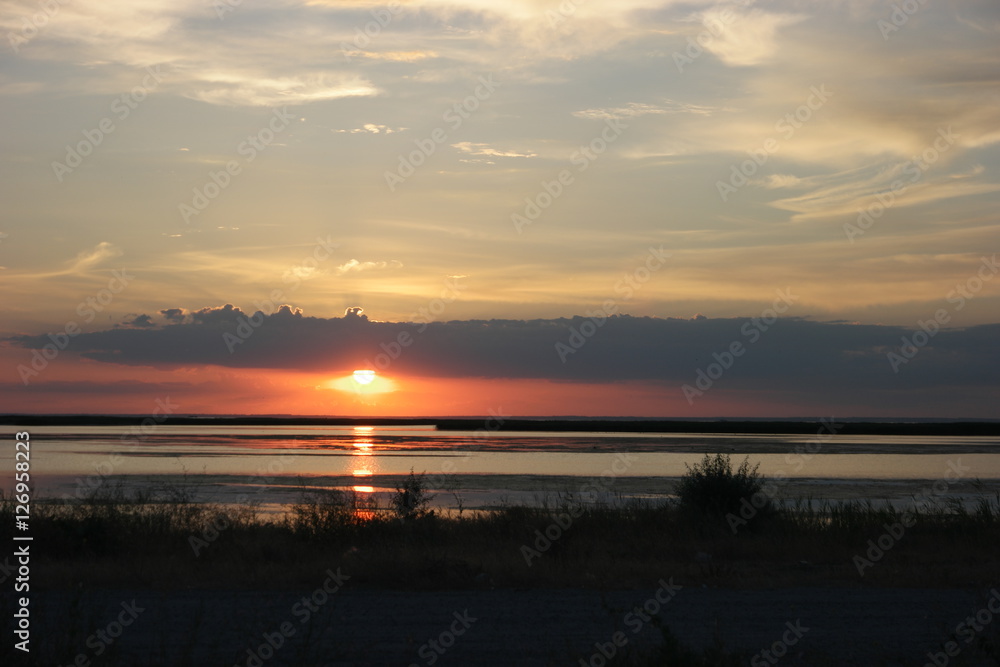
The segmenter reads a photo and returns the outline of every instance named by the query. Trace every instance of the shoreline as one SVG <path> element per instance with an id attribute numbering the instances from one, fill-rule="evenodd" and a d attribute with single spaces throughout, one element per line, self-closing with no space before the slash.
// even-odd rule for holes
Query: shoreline
<path id="1" fill-rule="evenodd" d="M 350 475 L 327 475 L 312 477 L 293 475 L 276 475 L 265 481 L 243 475 L 190 475 L 166 473 L 153 475 L 114 475 L 103 478 L 109 484 L 122 483 L 126 488 L 151 489 L 164 487 L 189 489 L 201 504 L 219 503 L 228 504 L 235 498 L 248 495 L 266 505 L 292 505 L 305 492 L 348 491 L 362 480 Z M 582 487 L 593 481 L 593 477 L 579 475 L 471 474 L 449 474 L 446 486 L 429 486 L 428 491 L 436 496 L 435 508 L 454 509 L 460 505 L 453 498 L 461 496 L 461 506 L 468 510 L 491 510 L 506 504 L 539 508 L 556 504 L 567 494 L 578 494 Z M 903 507 L 920 492 L 933 484 L 933 480 L 917 478 L 895 479 L 802 477 L 787 479 L 781 482 L 777 499 L 786 504 L 859 501 Z M 681 477 L 651 476 L 620 476 L 605 493 L 589 502 L 618 502 L 631 499 L 666 501 L 676 498 L 676 489 Z M 948 497 L 954 501 L 971 501 L 984 495 L 1000 494 L 1000 479 L 967 479 L 952 482 Z M 377 474 L 363 478 L 365 487 L 372 487 L 376 495 L 390 493 L 408 477 L 402 474 Z M 50 492 L 35 499 L 42 503 L 62 502 L 64 492 L 73 492 L 74 477 L 56 476 L 47 481 L 60 480 L 55 484 L 43 487 Z"/>
<path id="2" fill-rule="evenodd" d="M 493 416 L 449 418 L 355 417 L 208 415 L 170 415 L 157 422 L 164 425 L 303 426 L 432 426 L 441 431 L 477 431 L 488 422 L 487 431 L 560 432 L 737 434 L 816 434 L 818 429 L 828 432 L 827 426 L 836 420 L 838 435 L 1000 436 L 1000 420 L 961 420 L 927 419 L 872 420 L 867 418 L 748 419 L 694 419 L 554 417 L 520 417 L 498 418 Z M 149 415 L 122 415 L 9 414 L 0 416 L 0 426 L 126 426 L 138 424 Z"/>

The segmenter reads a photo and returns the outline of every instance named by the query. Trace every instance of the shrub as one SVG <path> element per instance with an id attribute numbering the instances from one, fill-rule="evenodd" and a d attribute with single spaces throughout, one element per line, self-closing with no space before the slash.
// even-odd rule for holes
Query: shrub
<path id="1" fill-rule="evenodd" d="M 682 509 L 699 513 L 723 516 L 730 513 L 738 513 L 745 498 L 749 503 L 754 495 L 762 491 L 763 483 L 758 471 L 759 463 L 751 468 L 747 457 L 734 472 L 729 455 L 717 454 L 713 456 L 706 454 L 701 462 L 687 468 L 688 472 L 682 477 L 678 489 L 678 493 Z M 757 515 L 772 513 L 774 508 L 770 498 L 765 497 L 765 502 L 757 511 Z"/>
<path id="2" fill-rule="evenodd" d="M 402 520 L 419 518 L 434 515 L 433 511 L 427 509 L 431 500 L 434 496 L 428 492 L 428 488 L 425 479 L 425 474 L 415 475 L 412 468 L 409 475 L 404 481 L 402 487 L 398 486 L 390 501 L 393 510 L 397 517 Z"/>

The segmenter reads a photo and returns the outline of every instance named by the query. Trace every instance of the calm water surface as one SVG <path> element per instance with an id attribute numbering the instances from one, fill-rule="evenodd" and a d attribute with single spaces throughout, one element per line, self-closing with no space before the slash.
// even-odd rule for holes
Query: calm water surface
<path id="1" fill-rule="evenodd" d="M 439 431 L 433 427 L 247 426 L 197 425 L 193 426 L 155 425 L 145 433 L 127 426 L 11 427 L 31 433 L 32 475 L 38 496 L 63 497 L 76 495 L 109 476 L 134 485 L 185 484 L 202 500 L 233 502 L 248 495 L 267 507 L 295 501 L 302 488 L 353 488 L 361 493 L 384 494 L 411 470 L 425 472 L 438 493 L 437 505 L 455 505 L 459 496 L 466 507 L 488 506 L 500 502 L 536 502 L 555 493 L 577 491 L 596 480 L 612 496 L 669 497 L 674 481 L 706 453 L 729 452 L 738 463 L 746 454 L 764 476 L 784 475 L 789 496 L 832 499 L 852 497 L 902 499 L 936 479 L 950 479 L 947 495 L 962 499 L 1000 488 L 1000 437 L 950 437 L 799 435 L 570 433 Z M 1 481 L 7 491 L 13 483 L 13 447 L 4 447 Z"/>

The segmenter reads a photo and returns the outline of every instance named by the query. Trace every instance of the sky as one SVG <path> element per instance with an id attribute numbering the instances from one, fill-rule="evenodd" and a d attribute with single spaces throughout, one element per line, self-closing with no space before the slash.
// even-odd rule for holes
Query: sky
<path id="1" fill-rule="evenodd" d="M 6 0 L 0 3 L 0 264 L 4 316 L 0 328 L 0 412 L 149 414 L 169 404 L 177 413 L 355 415 L 547 415 L 683 417 L 995 417 L 1000 391 L 1000 266 L 996 258 L 1000 227 L 1000 5 L 992 0 L 666 2 L 650 0 L 431 0 L 410 2 L 215 0 L 118 3 Z M 377 370 L 370 385 L 351 379 L 357 369 Z"/>

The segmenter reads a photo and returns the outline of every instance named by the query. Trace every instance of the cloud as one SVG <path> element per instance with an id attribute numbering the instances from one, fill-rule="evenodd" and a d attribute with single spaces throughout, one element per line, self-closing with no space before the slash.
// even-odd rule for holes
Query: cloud
<path id="1" fill-rule="evenodd" d="M 82 94 L 125 91 L 138 83 L 143 67 L 162 66 L 164 80 L 157 90 L 219 106 L 270 106 L 293 105 L 350 97 L 378 95 L 379 90 L 368 80 L 341 63 L 323 69 L 302 56 L 308 49 L 288 49 L 289 34 L 297 31 L 297 40 L 339 53 L 336 41 L 336 25 L 325 26 L 334 34 L 323 35 L 316 30 L 314 11 L 284 3 L 239 6 L 215 3 L 232 9 L 244 22 L 241 27 L 234 27 L 235 14 L 217 15 L 214 7 L 198 0 L 181 0 L 168 6 L 153 2 L 136 2 L 127 7 L 113 7 L 90 3 L 60 3 L 56 14 L 19 55 L 34 60 L 79 63 L 97 74 L 51 84 L 75 85 Z M 37 4 L 26 2 L 0 17 L 0 26 L 19 31 L 22 27 L 17 19 L 38 12 Z M 267 37 L 252 28 L 256 24 L 268 24 L 274 31 Z"/>
<path id="2" fill-rule="evenodd" d="M 940 329 L 918 353 L 895 374 L 886 356 L 915 334 L 905 327 L 822 322 L 786 317 L 771 322 L 741 318 L 710 318 L 700 315 L 690 319 L 613 316 L 598 320 L 583 317 L 527 320 L 475 320 L 436 322 L 426 325 L 407 322 L 375 322 L 353 314 L 340 318 L 309 317 L 287 305 L 271 315 L 247 313 L 229 304 L 194 311 L 190 322 L 151 328 L 117 328 L 76 336 L 74 350 L 95 361 L 162 368 L 208 364 L 226 367 L 319 371 L 352 368 L 368 362 L 393 374 L 443 377 L 522 378 L 593 382 L 645 381 L 668 385 L 696 384 L 700 373 L 714 363 L 726 366 L 724 383 L 760 391 L 820 391 L 860 392 L 875 388 L 886 391 L 910 391 L 956 387 L 993 387 L 1000 364 L 1000 351 L 995 344 L 1000 324 Z M 390 362 L 383 352 L 405 332 L 413 339 L 412 345 Z M 40 348 L 51 342 L 47 336 L 17 336 L 10 339 L 16 346 Z M 738 341 L 744 352 L 733 358 L 729 352 Z"/>
<path id="3" fill-rule="evenodd" d="M 521 153 L 514 151 L 502 151 L 491 147 L 485 143 L 459 142 L 451 146 L 464 153 L 475 156 L 500 157 L 518 157 L 529 158 L 538 156 L 534 153 Z"/>
<path id="4" fill-rule="evenodd" d="M 356 55 L 343 52 L 385 4 L 374 0 L 304 4 L 287 0 L 239 3 L 221 20 L 206 0 L 140 1 L 124 6 L 63 2 L 57 15 L 0 73 L 0 95 L 15 95 L 22 122 L 6 155 L 11 166 L 1 273 L 8 291 L 7 329 L 37 333 L 63 325 L 78 303 L 105 288 L 114 259 L 99 253 L 78 265 L 86 279 L 64 272 L 77 252 L 102 240 L 118 242 L 141 279 L 116 299 L 108 314 L 155 312 L 163 303 L 217 304 L 224 297 L 246 307 L 278 287 L 303 284 L 289 299 L 311 312 L 336 312 L 349 303 L 362 303 L 385 319 L 402 319 L 437 293 L 443 273 L 471 273 L 475 284 L 448 317 L 551 317 L 581 312 L 606 297 L 635 250 L 664 242 L 678 260 L 644 287 L 629 311 L 635 314 L 707 313 L 713 317 L 746 313 L 778 282 L 802 288 L 804 311 L 814 316 L 909 324 L 928 313 L 965 271 L 956 259 L 994 245 L 1000 111 L 996 101 L 998 53 L 988 33 L 955 21 L 955 16 L 995 30 L 998 3 L 975 0 L 925 4 L 903 29 L 884 41 L 875 25 L 892 7 L 866 0 L 826 3 L 779 0 L 759 5 L 764 14 L 739 9 L 718 42 L 679 72 L 674 59 L 704 27 L 697 12 L 726 6 L 726 1 L 436 0 L 409 2 Z M 258 158 L 190 225 L 181 225 L 176 205 L 241 154 L 237 147 L 269 112 L 253 105 L 302 103 L 281 147 Z M 591 140 L 609 117 L 622 118 L 630 128 L 524 235 L 517 235 L 509 220 Z M 897 206 L 862 243 L 848 244 L 840 228 L 899 177 L 899 165 L 925 150 L 951 124 L 959 141 L 897 199 Z M 436 127 L 448 128 L 448 137 L 398 196 L 387 197 L 383 176 Z M 104 116 L 118 127 L 56 191 L 48 168 Z M 781 144 L 737 195 L 722 203 L 715 187 L 772 137 Z M 145 66 L 162 62 L 163 80 L 135 112 L 120 122 L 110 105 L 142 82 Z M 442 118 L 492 73 L 501 87 L 454 131 Z M 833 96 L 791 135 L 775 127 L 825 84 Z M 996 280 L 958 322 L 967 325 L 996 320 Z M 306 262 L 317 234 L 335 233 L 344 246 L 315 268 Z M 38 0 L 11 0 L 0 11 L 4 28 L 19 31 L 22 15 L 38 10 Z M 375 258 L 406 261 L 404 277 Z M 420 60 L 384 57 L 391 53 L 435 54 Z M 365 95 L 332 99 L 357 85 Z M 811 15 L 793 25 L 776 17 Z M 241 234 L 216 228 L 239 224 Z"/>
<path id="5" fill-rule="evenodd" d="M 227 72 L 203 75 L 205 83 L 187 96 L 215 105 L 234 106 L 262 106 L 267 107 L 304 104 L 311 102 L 349 97 L 370 96 L 377 94 L 378 90 L 365 79 L 354 76 L 336 76 L 332 82 L 327 74 L 307 77 L 296 76 L 277 78 L 268 78 L 259 74 Z"/>
<path id="6" fill-rule="evenodd" d="M 802 178 L 789 174 L 769 174 L 763 183 L 763 187 L 770 189 L 775 189 L 795 187 L 804 181 Z"/>
<path id="7" fill-rule="evenodd" d="M 623 107 L 589 109 L 573 112 L 573 116 L 581 118 L 602 120 L 606 119 L 635 117 L 654 114 L 656 115 L 663 114 L 686 113 L 707 116 L 721 110 L 716 107 L 677 102 L 672 100 L 667 100 L 657 104 L 636 103 L 632 102 Z"/>
<path id="8" fill-rule="evenodd" d="M 124 328 L 150 328 L 156 326 L 156 325 L 151 316 L 146 314 L 128 315 L 123 322 L 117 326 Z"/>
<path id="9" fill-rule="evenodd" d="M 891 206 L 901 208 L 927 204 L 942 200 L 1000 191 L 1000 184 L 984 181 L 984 168 L 978 165 L 959 172 L 933 174 L 927 165 L 913 160 L 899 163 L 874 165 L 867 168 L 790 181 L 788 176 L 780 175 L 772 176 L 764 187 L 773 188 L 795 186 L 808 190 L 802 194 L 773 201 L 771 206 L 793 212 L 793 221 L 817 219 L 855 214 L 880 201 L 878 197 L 891 202 Z"/>
<path id="10" fill-rule="evenodd" d="M 169 308 L 160 310 L 159 313 L 167 320 L 172 323 L 179 323 L 184 320 L 186 312 L 184 308 Z"/>
<path id="11" fill-rule="evenodd" d="M 371 134 L 390 134 L 408 129 L 404 127 L 398 127 L 394 128 L 379 124 L 365 123 L 362 127 L 349 129 L 340 129 L 334 130 L 334 132 L 341 133 L 360 134 L 364 133 Z"/>
<path id="12" fill-rule="evenodd" d="M 94 248 L 80 252 L 63 273 L 70 274 L 82 274 L 98 266 L 108 259 L 122 255 L 121 249 L 109 242 L 100 242 Z"/>
<path id="13" fill-rule="evenodd" d="M 770 13 L 756 8 L 746 11 L 729 7 L 720 6 L 705 10 L 699 14 L 700 21 L 714 34 L 714 39 L 706 41 L 705 48 L 714 54 L 726 64 L 734 66 L 751 66 L 769 61 L 779 50 L 777 35 L 779 29 L 799 22 L 805 19 L 806 15 L 779 13 Z"/>
<path id="14" fill-rule="evenodd" d="M 396 62 L 403 62 L 408 63 L 437 57 L 437 53 L 433 51 L 411 50 L 413 51 L 383 51 L 351 50 L 349 54 L 351 58 L 357 57 L 379 61 Z"/>
<path id="15" fill-rule="evenodd" d="M 353 272 L 360 272 L 364 271 L 402 268 L 403 264 L 397 260 L 383 261 L 374 262 L 370 261 L 362 262 L 353 258 L 336 268 L 336 275 L 342 275 Z"/>

